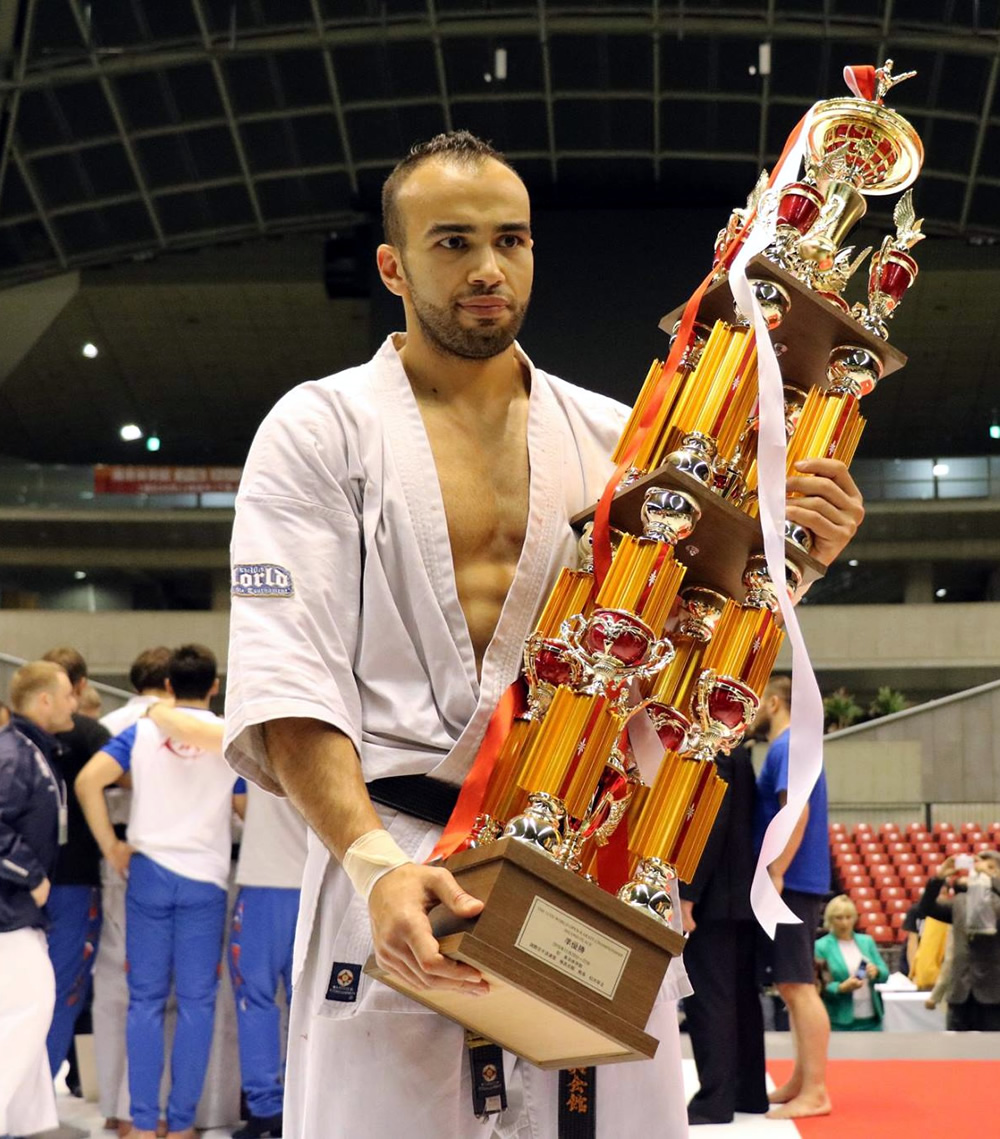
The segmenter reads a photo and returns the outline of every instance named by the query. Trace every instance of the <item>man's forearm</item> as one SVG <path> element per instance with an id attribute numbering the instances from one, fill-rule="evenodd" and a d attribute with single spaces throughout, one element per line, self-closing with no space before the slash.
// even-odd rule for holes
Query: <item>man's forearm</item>
<path id="1" fill-rule="evenodd" d="M 383 827 L 366 789 L 357 752 L 348 737 L 329 725 L 310 719 L 283 719 L 267 723 L 264 727 L 265 746 L 274 773 L 285 792 L 313 830 L 339 860 L 355 840 L 367 832 Z"/>
<path id="2" fill-rule="evenodd" d="M 224 727 L 222 722 L 203 719 L 185 710 L 183 706 L 177 707 L 162 700 L 151 705 L 147 713 L 148 717 L 165 733 L 208 752 L 221 752 L 223 743 Z"/>
<path id="3" fill-rule="evenodd" d="M 802 842 L 809 816 L 809 808 L 807 803 L 782 853 L 774 860 L 768 868 L 771 873 L 783 876 L 794 858 Z"/>
<path id="4" fill-rule="evenodd" d="M 79 804 L 93 836 L 103 855 L 107 856 L 118 839 L 111 822 L 104 794 L 104 788 L 79 777 L 74 785 Z"/>

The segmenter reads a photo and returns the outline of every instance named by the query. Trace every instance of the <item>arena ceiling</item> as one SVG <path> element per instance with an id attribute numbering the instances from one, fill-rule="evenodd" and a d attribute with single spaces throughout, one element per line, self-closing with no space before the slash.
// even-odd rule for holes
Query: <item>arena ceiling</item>
<path id="1" fill-rule="evenodd" d="M 874 401 L 866 454 L 977 454 L 991 447 L 985 427 L 995 416 L 1000 327 L 995 300 L 1000 281 L 1000 195 L 1000 0 L 575 0 L 9 0 L 0 6 L 0 290 L 85 269 L 81 289 L 17 368 L 0 380 L 0 452 L 51 461 L 124 461 L 134 453 L 114 437 L 116 426 L 142 412 L 166 438 L 162 461 L 240 461 L 259 415 L 291 381 L 342 367 L 364 335 L 366 301 L 327 301 L 316 256 L 315 278 L 255 272 L 281 246 L 371 220 L 385 173 L 413 141 L 447 128 L 470 128 L 509 153 L 542 210 L 711 207 L 713 232 L 776 156 L 800 113 L 817 99 L 843 93 L 842 66 L 894 58 L 897 68 L 919 72 L 889 100 L 920 132 L 928 156 L 915 198 L 932 236 L 918 251 L 924 273 L 892 336 L 912 358 L 904 379 Z M 200 294 L 175 264 L 213 255 L 244 267 Z M 872 198 L 868 221 L 886 229 L 892 201 Z M 83 361 L 78 345 L 103 336 L 100 360 Z M 648 324 L 681 298 L 670 294 Z"/>
<path id="2" fill-rule="evenodd" d="M 896 58 L 897 68 L 917 69 L 920 77 L 895 91 L 894 105 L 920 130 L 929 154 L 917 201 L 931 228 L 946 233 L 1000 233 L 1000 128 L 996 92 L 1000 53 L 997 0 L 745 0 L 741 3 L 512 0 L 25 0 L 4 5 L 7 39 L 0 217 L 0 283 L 79 266 L 245 236 L 341 224 L 373 210 L 385 171 L 415 139 L 464 126 L 491 139 L 515 160 L 539 204 L 735 204 L 779 150 L 789 129 L 812 100 L 842 92 L 842 65 Z M 770 74 L 761 74 L 760 44 L 771 44 Z"/>

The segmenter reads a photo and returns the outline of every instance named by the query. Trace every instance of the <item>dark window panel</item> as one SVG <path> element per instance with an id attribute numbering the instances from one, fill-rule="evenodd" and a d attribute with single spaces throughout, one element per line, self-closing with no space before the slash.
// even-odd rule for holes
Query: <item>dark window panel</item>
<path id="1" fill-rule="evenodd" d="M 548 134 L 545 104 L 540 101 L 520 101 L 507 103 L 492 101 L 480 103 L 463 103 L 453 107 L 453 121 L 456 129 L 467 129 L 488 141 L 502 151 L 548 150 Z"/>
<path id="2" fill-rule="evenodd" d="M 872 23 L 873 29 L 880 28 L 884 14 L 885 0 L 834 0 L 833 8 L 837 16 L 850 16 L 855 20 L 862 19 Z M 905 6 L 901 5 L 896 8 L 897 14 L 902 7 L 905 11 Z M 933 5 L 926 5 L 929 9 Z"/>
<path id="3" fill-rule="evenodd" d="M 429 95 L 437 95 L 440 91 L 432 45 L 422 41 L 408 41 L 388 44 L 386 58 L 389 75 L 390 92 L 393 96 L 402 97 Z"/>
<path id="4" fill-rule="evenodd" d="M 504 90 L 520 92 L 543 90 L 542 54 L 539 42 L 534 38 L 511 36 L 492 39 L 464 39 L 444 42 L 444 55 L 449 92 L 459 94 L 493 93 Z M 487 74 L 492 74 L 494 69 L 495 51 L 499 46 L 507 50 L 507 80 L 488 82 L 483 78 Z"/>
<path id="5" fill-rule="evenodd" d="M 79 168 L 73 155 L 59 154 L 35 159 L 29 165 L 37 187 L 46 206 L 51 208 L 79 201 L 89 197 L 80 175 Z"/>
<path id="6" fill-rule="evenodd" d="M 124 148 L 118 143 L 96 147 L 88 148 L 81 151 L 79 156 L 96 196 L 103 197 L 136 192 L 137 185 Z"/>
<path id="7" fill-rule="evenodd" d="M 1000 127 L 990 127 L 987 132 L 985 142 L 981 156 L 979 170 L 980 174 L 993 177 L 1000 177 Z"/>
<path id="8" fill-rule="evenodd" d="M 0 218 L 19 215 L 34 210 L 34 205 L 16 166 L 11 161 L 7 167 L 3 189 L 3 194 L 0 200 Z"/>
<path id="9" fill-rule="evenodd" d="M 54 3 L 50 1 L 44 5 L 40 5 L 32 31 L 31 54 L 33 61 L 37 62 L 48 55 L 65 52 L 82 53 L 84 49 L 76 22 L 67 3 Z"/>
<path id="10" fill-rule="evenodd" d="M 268 171 L 287 168 L 293 164 L 292 154 L 289 148 L 285 122 L 278 120 L 267 120 L 259 122 L 247 122 L 241 125 L 241 132 L 251 169 L 255 172 Z"/>
<path id="11" fill-rule="evenodd" d="M 141 202 L 136 202 L 58 217 L 53 222 L 69 255 L 93 253 L 104 247 L 149 243 L 153 242 L 155 238 L 146 209 Z"/>
<path id="12" fill-rule="evenodd" d="M 244 2 L 235 4 L 233 0 L 202 0 L 206 15 L 206 21 L 211 31 L 217 34 L 228 34 L 233 26 L 232 21 L 235 9 L 235 31 L 238 38 L 241 31 L 257 29 L 263 26 L 253 5 Z"/>
<path id="13" fill-rule="evenodd" d="M 439 13 L 459 12 L 464 13 L 475 11 L 487 15 L 493 12 L 506 10 L 523 11 L 527 6 L 524 0 L 437 0 L 436 7 Z"/>
<path id="14" fill-rule="evenodd" d="M 300 51 L 277 54 L 273 56 L 286 106 L 295 107 L 321 104 L 330 101 L 330 91 L 326 78 L 322 54 L 318 51 Z"/>
<path id="15" fill-rule="evenodd" d="M 165 3 L 161 2 L 143 3 L 143 13 L 153 41 L 186 39 L 200 41 L 200 31 L 191 3 Z"/>
<path id="16" fill-rule="evenodd" d="M 773 95 L 801 96 L 805 107 L 818 98 L 848 93 L 838 79 L 832 90 L 824 90 L 823 64 L 824 58 L 824 44 L 821 40 L 803 39 L 799 40 L 782 40 L 772 44 L 772 70 L 770 88 Z M 739 90 L 750 90 L 757 94 L 762 90 L 763 77 L 749 75 L 749 66 L 758 66 L 758 42 L 751 39 L 732 40 L 720 46 L 720 66 L 725 65 L 725 87 L 729 91 L 731 74 Z"/>
<path id="17" fill-rule="evenodd" d="M 220 228 L 236 225 L 253 223 L 255 219 L 251 202 L 245 186 L 241 185 L 211 187 L 204 192 L 214 224 Z"/>
<path id="18" fill-rule="evenodd" d="M 265 22 L 269 26 L 279 26 L 305 24 L 312 26 L 313 22 L 311 6 L 307 0 L 260 0 L 260 6 Z"/>
<path id="19" fill-rule="evenodd" d="M 351 112 L 348 117 L 350 138 L 354 155 L 357 160 L 384 159 L 391 165 L 404 156 L 414 143 L 426 140 L 444 130 L 443 114 L 439 105 L 412 106 Z"/>
<path id="20" fill-rule="evenodd" d="M 186 191 L 157 198 L 157 209 L 163 229 L 169 236 L 208 229 L 212 224 L 204 194 L 199 191 Z"/>
<path id="21" fill-rule="evenodd" d="M 557 36 L 550 41 L 553 87 L 575 90 L 649 88 L 652 83 L 652 41 L 649 37 L 615 36 Z"/>
<path id="22" fill-rule="evenodd" d="M 956 220 L 960 214 L 965 193 L 965 183 L 940 180 L 924 175 L 918 181 L 915 191 L 916 204 L 919 208 L 918 216 L 925 216 L 930 219 Z M 996 224 L 996 215 L 989 219 L 981 218 L 995 228 Z M 919 249 L 917 255 L 919 261 Z"/>
<path id="23" fill-rule="evenodd" d="M 555 103 L 556 145 L 558 150 L 613 149 L 651 149 L 653 141 L 653 114 L 651 101 L 625 100 L 560 100 Z"/>
<path id="24" fill-rule="evenodd" d="M 369 212 L 373 217 L 380 218 L 381 214 L 381 191 L 382 185 L 390 173 L 394 162 L 387 160 L 385 166 L 358 170 L 357 175 L 358 188 L 357 201 L 358 208 Z"/>
<path id="25" fill-rule="evenodd" d="M 346 103 L 363 100 L 388 98 L 391 93 L 389 82 L 388 67 L 384 44 L 361 44 L 335 48 L 332 54 L 335 73 L 341 98 Z"/>
<path id="26" fill-rule="evenodd" d="M 341 162 L 344 158 L 338 125 L 332 113 L 297 117 L 290 122 L 302 164 L 307 166 Z"/>
<path id="27" fill-rule="evenodd" d="M 694 160 L 665 159 L 660 162 L 660 177 L 658 200 L 664 205 L 689 207 L 695 205 L 719 209 L 719 227 L 724 225 L 729 213 L 734 206 L 743 204 L 754 185 L 759 172 L 753 163 L 745 162 L 720 163 Z M 706 245 L 706 270 L 711 258 L 711 248 Z"/>
<path id="28" fill-rule="evenodd" d="M 925 158 L 925 164 L 931 167 L 957 173 L 968 174 L 978 131 L 978 124 L 970 122 L 952 121 L 938 121 Z"/>
<path id="29" fill-rule="evenodd" d="M 54 259 L 55 254 L 44 228 L 40 222 L 30 221 L 13 226 L 0 228 L 0 266 L 4 267 L 43 262 Z"/>
<path id="30" fill-rule="evenodd" d="M 155 74 L 146 72 L 120 76 L 112 80 L 127 124 L 134 130 L 155 128 L 173 123 L 173 119 L 160 82 Z"/>
<path id="31" fill-rule="evenodd" d="M 335 21 L 345 21 L 351 19 L 381 20 L 385 17 L 387 6 L 384 0 L 321 0 L 321 10 L 326 18 Z M 393 17 L 427 14 L 426 0 L 393 0 L 388 6 Z"/>
<path id="32" fill-rule="evenodd" d="M 288 217 L 307 216 L 311 213 L 311 205 L 301 179 L 297 177 L 264 180 L 257 185 L 256 190 L 259 202 L 265 219 L 270 220 Z"/>
<path id="33" fill-rule="evenodd" d="M 240 172 L 239 162 L 229 129 L 225 127 L 214 127 L 195 131 L 189 131 L 184 136 L 191 150 L 199 176 L 206 179 L 236 174 Z"/>
<path id="34" fill-rule="evenodd" d="M 330 173 L 305 176 L 302 180 L 313 211 L 320 214 L 352 210 L 354 203 L 349 181 L 346 174 Z"/>
<path id="35" fill-rule="evenodd" d="M 1000 216 L 1000 187 L 978 185 L 974 193 L 969 223 L 969 228 L 974 234 L 978 224 L 995 232 L 998 227 Z M 920 204 L 923 210 L 923 199 Z"/>
<path id="36" fill-rule="evenodd" d="M 59 106 L 75 138 L 82 139 L 115 133 L 116 127 L 104 93 L 96 82 L 81 82 L 54 87 L 53 91 Z"/>
<path id="37" fill-rule="evenodd" d="M 605 206 L 626 200 L 630 206 L 651 203 L 655 194 L 652 161 L 639 159 L 615 159 L 561 158 L 558 166 L 557 189 L 558 202 L 565 206 Z"/>
<path id="38" fill-rule="evenodd" d="M 182 119 L 201 119 L 224 115 L 224 108 L 211 67 L 207 64 L 198 63 L 171 69 L 165 73 L 176 107 Z"/>
<path id="39" fill-rule="evenodd" d="M 45 92 L 39 91 L 27 91 L 22 96 L 19 106 L 17 122 L 17 136 L 21 146 L 27 150 L 57 143 L 70 141 L 63 131 Z"/>
<path id="40" fill-rule="evenodd" d="M 137 153 L 147 184 L 152 188 L 172 186 L 189 182 L 195 175 L 182 141 L 182 136 L 172 135 L 162 135 L 149 138 L 136 140 L 135 145 Z"/>
<path id="41" fill-rule="evenodd" d="M 660 60 L 660 82 L 663 89 L 688 91 L 693 93 L 710 91 L 711 41 L 704 38 L 685 36 L 681 40 L 666 36 L 661 39 Z"/>
<path id="42" fill-rule="evenodd" d="M 277 94 L 270 76 L 266 60 L 261 56 L 236 57 L 224 59 L 224 72 L 227 79 L 231 100 L 237 114 L 277 109 L 279 105 Z"/>
<path id="43" fill-rule="evenodd" d="M 758 63 L 758 42 L 752 39 L 721 39 L 718 44 L 718 61 L 719 73 L 723 77 L 722 85 L 727 93 L 759 95 L 763 79 L 758 75 L 750 75 L 750 66 L 756 67 Z M 802 73 L 806 69 L 798 50 L 798 43 L 793 47 L 786 41 L 772 44 L 772 90 L 779 71 L 803 78 Z M 776 65 L 779 59 L 784 59 L 785 67 L 781 68 Z"/>
<path id="44" fill-rule="evenodd" d="M 720 103 L 715 106 L 714 136 L 713 149 L 746 153 L 756 151 L 759 144 L 759 128 L 760 112 L 757 104 L 729 103 Z"/>
<path id="45" fill-rule="evenodd" d="M 117 3 L 98 3 L 90 7 L 92 36 L 95 43 L 105 49 L 121 46 L 133 46 L 144 41 L 146 38 L 136 18 L 133 5 L 118 1 Z M 53 6 L 50 2 L 44 7 L 50 11 Z"/>

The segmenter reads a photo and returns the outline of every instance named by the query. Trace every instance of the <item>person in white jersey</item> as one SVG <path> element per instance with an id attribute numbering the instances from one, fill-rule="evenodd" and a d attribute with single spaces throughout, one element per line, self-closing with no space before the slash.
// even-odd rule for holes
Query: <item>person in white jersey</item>
<path id="1" fill-rule="evenodd" d="M 424 866 L 501 694 L 518 674 L 524 640 L 560 568 L 576 561 L 572 515 L 597 500 L 614 470 L 610 457 L 629 409 L 538 370 L 515 342 L 532 291 L 533 261 L 528 191 L 503 156 L 467 132 L 454 132 L 412 149 L 382 189 L 385 242 L 376 254 L 382 282 L 403 301 L 407 332 L 390 336 L 370 363 L 291 390 L 268 415 L 251 447 L 236 502 L 227 706 L 227 759 L 244 775 L 291 798 L 309 823 L 309 847 L 296 940 L 285 1113 L 288 1139 L 478 1139 L 490 1133 L 474 1115 L 463 1029 L 360 973 L 372 949 L 383 966 L 419 985 L 479 993 L 486 987 L 476 970 L 442 956 L 425 915 L 439 900 L 464 918 L 482 909 L 444 869 Z M 638 1134 L 677 1137 L 687 1132 L 675 998 L 690 990 L 674 965 L 646 1029 L 661 1041 L 654 1060 L 602 1068 L 597 1081 L 595 1133 L 599 1139 Z M 494 1125 L 498 1135 L 550 1139 L 558 1133 L 558 1076 L 505 1056 L 508 1110 Z M 850 498 L 839 464 L 810 480 L 838 520 Z"/>
<path id="2" fill-rule="evenodd" d="M 127 1065 L 125 1041 L 128 997 L 126 974 L 125 915 L 126 881 L 106 860 L 102 859 L 102 897 L 103 925 L 94 967 L 92 1017 L 100 1105 L 107 1130 L 117 1129 L 124 1136 L 131 1129 L 128 1118 Z M 167 671 L 171 650 L 163 645 L 142 651 L 130 666 L 129 679 L 136 693 L 126 704 L 107 713 L 100 721 L 112 737 L 119 735 L 143 716 L 155 701 L 168 699 Z M 118 837 L 124 839 L 129 818 L 131 790 L 111 784 L 105 791 L 111 821 Z"/>
<path id="3" fill-rule="evenodd" d="M 77 776 L 77 794 L 102 853 L 120 874 L 127 874 L 126 921 L 129 998 L 127 1048 L 134 1139 L 154 1139 L 160 1113 L 159 1092 L 164 1060 L 163 1016 L 172 983 L 178 1003 L 178 1023 L 171 1056 L 171 1085 L 166 1114 L 170 1139 L 194 1139 L 193 1125 L 209 1056 L 226 910 L 226 892 L 231 850 L 231 815 L 234 804 L 241 810 L 245 788 L 216 752 L 172 739 L 145 716 L 106 745 Z M 188 714 L 214 724 L 219 720 L 207 708 L 218 687 L 215 656 L 203 646 L 185 645 L 170 655 L 167 688 Z M 102 791 L 130 771 L 134 790 L 127 843 L 115 836 Z"/>

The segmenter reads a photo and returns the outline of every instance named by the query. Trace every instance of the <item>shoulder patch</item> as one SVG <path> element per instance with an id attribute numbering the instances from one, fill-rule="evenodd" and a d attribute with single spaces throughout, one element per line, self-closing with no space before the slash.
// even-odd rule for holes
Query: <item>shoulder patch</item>
<path id="1" fill-rule="evenodd" d="M 253 564 L 234 564 L 232 572 L 231 594 L 235 596 L 254 597 L 290 597 L 295 594 L 291 572 L 281 565 L 266 563 L 255 563 Z"/>

